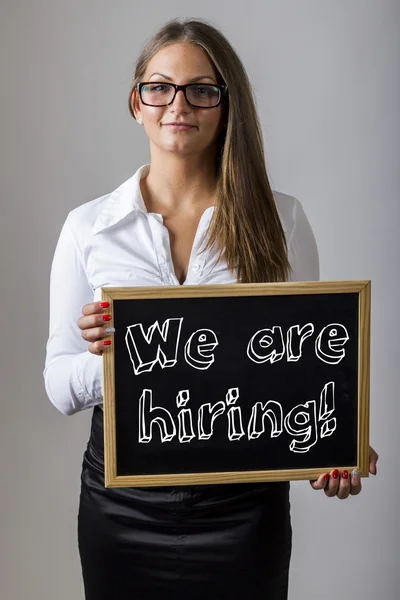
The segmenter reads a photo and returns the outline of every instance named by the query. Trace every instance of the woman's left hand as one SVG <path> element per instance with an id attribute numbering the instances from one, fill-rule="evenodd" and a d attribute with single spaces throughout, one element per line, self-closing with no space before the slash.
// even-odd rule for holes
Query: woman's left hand
<path id="1" fill-rule="evenodd" d="M 350 495 L 358 495 L 362 490 L 361 479 L 356 469 L 350 473 L 344 469 L 341 473 L 335 468 L 330 474 L 322 474 L 317 480 L 309 481 L 314 490 L 324 490 L 326 496 L 331 497 L 337 496 L 340 499 L 345 499 Z M 378 460 L 378 455 L 370 445 L 369 450 L 369 472 L 375 476 L 377 473 L 377 468 L 376 464 Z"/>

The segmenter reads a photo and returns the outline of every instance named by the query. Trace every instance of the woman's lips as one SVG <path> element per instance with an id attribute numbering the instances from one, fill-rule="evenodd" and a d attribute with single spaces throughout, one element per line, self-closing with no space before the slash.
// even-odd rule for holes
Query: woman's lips
<path id="1" fill-rule="evenodd" d="M 164 126 L 169 128 L 170 130 L 174 130 L 178 131 L 192 129 L 194 128 L 194 126 L 185 124 L 164 124 Z"/>

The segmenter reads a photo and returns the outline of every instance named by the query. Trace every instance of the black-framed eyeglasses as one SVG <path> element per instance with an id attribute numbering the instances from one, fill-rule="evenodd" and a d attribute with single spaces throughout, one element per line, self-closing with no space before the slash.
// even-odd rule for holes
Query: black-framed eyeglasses
<path id="1" fill-rule="evenodd" d="M 189 105 L 196 108 L 214 108 L 220 105 L 223 96 L 227 90 L 227 86 L 220 84 L 211 84 L 197 83 L 181 85 L 170 83 L 169 82 L 139 82 L 136 86 L 142 103 L 149 106 L 165 106 L 169 105 L 173 102 L 178 91 L 182 90 Z"/>

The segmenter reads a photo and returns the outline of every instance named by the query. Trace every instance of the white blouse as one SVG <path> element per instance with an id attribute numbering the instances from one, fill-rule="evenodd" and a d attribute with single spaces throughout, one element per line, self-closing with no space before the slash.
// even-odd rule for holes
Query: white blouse
<path id="1" fill-rule="evenodd" d="M 178 285 L 171 256 L 169 234 L 161 214 L 147 212 L 140 189 L 140 179 L 148 173 L 150 165 L 142 165 L 134 175 L 114 191 L 78 207 L 69 213 L 60 234 L 52 265 L 50 281 L 50 321 L 44 373 L 46 392 L 52 403 L 66 416 L 103 403 L 102 358 L 89 352 L 77 324 L 83 305 L 101 299 L 101 286 L 149 286 Z M 288 256 L 292 269 L 290 281 L 314 281 L 319 279 L 319 263 L 317 247 L 313 233 L 300 202 L 296 198 L 274 191 L 274 197 L 288 243 Z M 191 253 L 186 280 L 183 285 L 237 283 L 234 271 L 229 271 L 225 262 L 217 262 L 217 252 L 203 251 L 202 247 L 214 208 L 210 207 L 205 210 L 200 220 Z"/>

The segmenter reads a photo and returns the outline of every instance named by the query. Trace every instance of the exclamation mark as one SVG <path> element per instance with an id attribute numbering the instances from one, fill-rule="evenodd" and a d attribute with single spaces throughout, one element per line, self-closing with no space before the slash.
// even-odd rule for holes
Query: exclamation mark
<path id="1" fill-rule="evenodd" d="M 334 396 L 335 382 L 329 382 L 324 387 L 320 394 L 320 398 L 319 421 L 324 421 L 320 429 L 320 438 L 331 436 L 336 429 L 337 421 L 335 417 L 329 419 L 335 410 L 335 400 Z"/>

